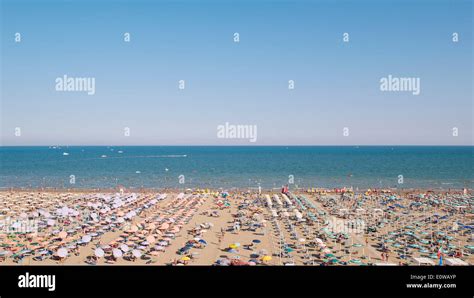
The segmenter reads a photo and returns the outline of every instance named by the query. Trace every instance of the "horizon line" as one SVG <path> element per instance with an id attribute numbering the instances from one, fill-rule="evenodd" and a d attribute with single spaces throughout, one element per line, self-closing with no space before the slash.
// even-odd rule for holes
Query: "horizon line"
<path id="1" fill-rule="evenodd" d="M 270 144 L 268 145 L 250 145 L 234 144 L 230 145 L 214 144 L 207 144 L 199 145 L 187 144 L 183 145 L 179 144 L 164 144 L 160 145 L 156 144 L 141 144 L 131 145 L 119 144 L 101 145 L 93 144 L 71 145 L 64 144 L 46 145 L 4 145 L 0 144 L 0 147 L 120 147 L 188 147 L 474 147 L 474 144 L 460 144 L 456 145 L 438 144 L 366 144 L 362 145 L 356 144 L 335 144 L 315 145 L 309 144 L 275 145 Z"/>

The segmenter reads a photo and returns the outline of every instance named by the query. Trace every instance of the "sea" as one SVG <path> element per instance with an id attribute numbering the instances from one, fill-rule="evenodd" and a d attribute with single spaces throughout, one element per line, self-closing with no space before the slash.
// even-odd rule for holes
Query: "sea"
<path id="1" fill-rule="evenodd" d="M 284 185 L 292 187 L 316 187 L 333 188 L 352 187 L 360 189 L 375 188 L 390 188 L 409 189 L 413 188 L 442 189 L 474 188 L 474 146 L 468 146 L 76 146 L 14 147 L 2 146 L 0 150 L 0 188 L 70 188 L 87 189 L 123 187 L 127 189 L 144 188 L 156 189 L 165 188 L 220 188 L 224 189 L 241 188 L 250 188 L 277 189 Z"/>

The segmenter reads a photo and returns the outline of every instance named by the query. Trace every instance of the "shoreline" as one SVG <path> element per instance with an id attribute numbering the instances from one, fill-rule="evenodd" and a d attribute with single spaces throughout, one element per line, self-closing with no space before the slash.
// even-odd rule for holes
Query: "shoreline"
<path id="1" fill-rule="evenodd" d="M 241 193 L 258 193 L 258 188 L 254 187 L 250 188 L 239 187 L 225 188 L 210 188 L 206 187 L 200 188 L 170 188 L 165 187 L 161 188 L 124 188 L 123 193 L 159 193 L 163 192 L 178 193 L 180 192 L 189 193 L 197 192 L 210 193 L 229 191 Z M 425 192 L 438 194 L 443 193 L 463 193 L 465 190 L 467 194 L 471 194 L 474 189 L 466 188 L 452 188 L 444 189 L 422 188 L 366 188 L 350 191 L 349 188 L 345 187 L 345 192 L 350 193 L 359 194 L 367 192 L 378 193 L 390 193 L 405 194 Z M 36 187 L 28 188 L 8 187 L 10 188 L 0 188 L 0 193 L 11 192 L 35 192 L 58 193 L 115 193 L 120 192 L 120 188 L 48 188 L 34 188 Z M 310 187 L 306 188 L 291 188 L 290 191 L 313 193 L 318 193 L 322 192 L 330 194 L 340 194 L 343 187 L 338 189 L 334 188 L 314 187 Z M 266 193 L 270 192 L 275 193 L 281 193 L 281 188 L 265 188 L 261 187 L 261 192 Z"/>

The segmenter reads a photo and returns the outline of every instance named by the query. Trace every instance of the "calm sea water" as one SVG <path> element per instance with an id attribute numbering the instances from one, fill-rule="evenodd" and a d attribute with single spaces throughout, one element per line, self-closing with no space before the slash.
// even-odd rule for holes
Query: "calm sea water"
<path id="1" fill-rule="evenodd" d="M 63 147 L 59 148 L 39 147 L 0 147 L 0 187 L 42 187 L 110 188 L 115 186 L 156 188 L 167 187 L 257 187 L 259 183 L 264 188 L 278 187 L 288 183 L 289 175 L 293 175 L 295 184 L 300 186 L 331 187 L 353 186 L 361 188 L 374 187 L 395 187 L 404 188 L 423 187 L 447 189 L 451 188 L 474 187 L 474 146 L 454 147 L 398 146 L 394 147 L 366 146 L 355 147 L 337 146 L 310 147 L 306 146 L 281 147 L 277 146 L 261 147 L 197 147 L 169 146 L 157 147 L 151 146 L 129 147 L 115 147 Z M 179 184 L 179 175 L 184 175 L 184 184 Z M 399 175 L 403 175 L 403 183 L 399 184 Z"/>

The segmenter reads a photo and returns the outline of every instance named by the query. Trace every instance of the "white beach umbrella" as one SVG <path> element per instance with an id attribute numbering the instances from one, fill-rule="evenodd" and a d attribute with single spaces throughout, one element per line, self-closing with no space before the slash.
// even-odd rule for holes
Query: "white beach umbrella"
<path id="1" fill-rule="evenodd" d="M 87 243 L 91 241 L 92 237 L 89 235 L 84 235 L 81 240 L 83 241 L 81 242 Z"/>
<path id="2" fill-rule="evenodd" d="M 140 258 L 142 254 L 140 251 L 135 249 L 135 250 L 132 251 L 132 255 L 136 257 L 136 258 Z"/>
<path id="3" fill-rule="evenodd" d="M 64 216 L 66 216 L 69 212 L 69 208 L 66 206 L 63 207 L 57 210 L 58 214 Z"/>
<path id="4" fill-rule="evenodd" d="M 62 258 L 66 257 L 68 254 L 68 250 L 65 248 L 59 248 L 57 251 L 57 256 L 61 257 Z"/>
<path id="5" fill-rule="evenodd" d="M 120 249 L 124 252 L 128 252 L 129 251 L 129 247 L 125 244 L 121 244 L 120 247 Z"/>
<path id="6" fill-rule="evenodd" d="M 119 258 L 123 256 L 121 255 L 123 255 L 121 250 L 116 248 L 114 248 L 113 251 L 113 255 L 115 258 Z"/>
<path id="7" fill-rule="evenodd" d="M 100 258 L 104 256 L 104 252 L 103 249 L 99 248 L 96 248 L 94 252 L 96 257 Z"/>

